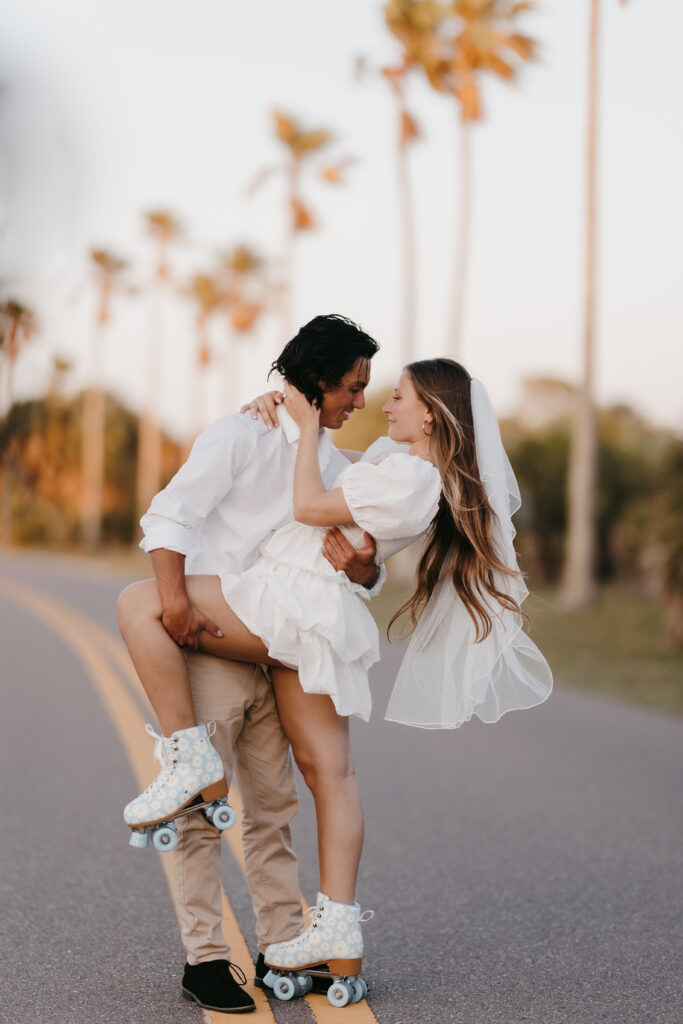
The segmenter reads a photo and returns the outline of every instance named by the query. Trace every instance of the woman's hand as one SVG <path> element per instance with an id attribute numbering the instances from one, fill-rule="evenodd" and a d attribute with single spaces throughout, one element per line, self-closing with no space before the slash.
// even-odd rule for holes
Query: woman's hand
<path id="1" fill-rule="evenodd" d="M 304 395 L 289 383 L 285 383 L 285 398 L 284 403 L 287 411 L 301 428 L 308 426 L 313 426 L 317 429 L 319 426 L 320 414 L 320 410 L 309 402 Z"/>
<path id="2" fill-rule="evenodd" d="M 265 425 L 269 430 L 279 426 L 279 422 L 276 410 L 277 405 L 282 404 L 284 400 L 284 395 L 279 390 L 272 390 L 261 395 L 240 408 L 240 413 L 250 413 L 252 419 L 257 419 L 260 414 Z"/>

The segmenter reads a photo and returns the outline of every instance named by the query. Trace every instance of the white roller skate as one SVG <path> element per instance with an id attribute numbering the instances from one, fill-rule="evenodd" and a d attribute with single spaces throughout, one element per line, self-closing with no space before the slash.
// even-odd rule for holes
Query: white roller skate
<path id="1" fill-rule="evenodd" d="M 222 831 L 230 828 L 236 822 L 236 814 L 227 801 L 227 788 L 222 761 L 209 740 L 215 731 L 215 722 L 207 726 L 203 724 L 175 732 L 169 737 L 159 736 L 148 723 L 145 728 L 147 733 L 155 739 L 154 757 L 161 763 L 162 771 L 143 793 L 124 808 L 124 820 L 132 831 L 130 845 L 139 848 L 149 847 L 150 834 L 154 847 L 161 851 L 172 851 L 178 842 L 174 818 L 201 809 L 209 821 Z"/>
<path id="2" fill-rule="evenodd" d="M 327 973 L 316 969 L 327 963 L 333 982 L 327 991 L 328 1001 L 336 1007 L 360 1001 L 367 995 L 367 985 L 360 975 L 364 947 L 361 924 L 374 917 L 374 911 L 368 910 L 362 913 L 358 903 L 349 905 L 333 902 L 325 895 L 319 892 L 316 906 L 309 908 L 312 918 L 311 924 L 301 935 L 291 941 L 272 944 L 265 950 L 265 963 L 269 970 L 263 980 L 265 985 L 272 988 L 277 998 L 285 1001 L 307 994 L 313 985 L 313 977 Z"/>

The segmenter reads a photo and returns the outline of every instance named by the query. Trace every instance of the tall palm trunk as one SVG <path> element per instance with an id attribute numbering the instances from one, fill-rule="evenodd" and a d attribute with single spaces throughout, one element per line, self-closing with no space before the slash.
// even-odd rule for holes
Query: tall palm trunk
<path id="1" fill-rule="evenodd" d="M 456 231 L 455 272 L 451 314 L 449 348 L 452 358 L 458 361 L 461 357 L 466 288 L 469 265 L 471 225 L 472 192 L 471 149 L 471 135 L 472 123 L 466 120 L 461 120 L 459 137 L 460 145 L 460 182 Z"/>
<path id="2" fill-rule="evenodd" d="M 223 380 L 223 415 L 227 415 L 237 411 L 237 399 L 239 392 L 239 366 L 240 348 L 233 330 L 228 326 L 228 331 Z"/>
<path id="3" fill-rule="evenodd" d="M 2 489 L 0 495 L 0 540 L 4 543 L 12 543 L 12 517 L 11 502 L 14 483 L 14 452 L 11 438 L 2 458 Z M 18 323 L 12 322 L 7 339 L 7 351 L 5 371 L 3 411 L 3 417 L 7 422 L 9 419 L 13 403 L 13 383 L 14 365 L 16 356 Z"/>
<path id="4" fill-rule="evenodd" d="M 596 199 L 598 113 L 597 106 L 598 82 L 599 0 L 591 0 L 587 159 L 587 196 L 584 361 L 583 381 L 578 400 L 572 435 L 568 484 L 568 531 L 563 596 L 563 605 L 570 610 L 585 607 L 595 598 L 595 496 L 597 476 L 597 418 L 594 396 L 594 345 L 596 286 Z"/>
<path id="5" fill-rule="evenodd" d="M 299 186 L 298 181 L 298 172 L 296 164 L 292 164 L 289 173 L 289 207 L 287 225 L 285 234 L 282 264 L 283 281 L 281 297 L 281 340 L 278 344 L 284 344 L 292 335 L 293 316 L 292 311 L 296 245 L 296 230 L 294 208 L 294 204 L 298 199 Z"/>
<path id="6" fill-rule="evenodd" d="M 7 342 L 6 368 L 3 407 L 5 417 L 9 417 L 13 402 L 13 389 L 14 367 L 17 351 L 17 335 L 19 328 L 18 322 L 12 322 L 10 326 Z"/>
<path id="7" fill-rule="evenodd" d="M 84 392 L 82 422 L 82 478 L 83 484 L 82 507 L 82 539 L 87 550 L 91 551 L 97 548 L 101 539 L 101 525 L 103 501 L 105 430 L 105 396 L 102 385 L 102 377 L 106 323 L 106 319 L 99 319 L 93 346 L 93 360 L 94 364 L 93 383 Z"/>
<path id="8" fill-rule="evenodd" d="M 403 273 L 402 304 L 401 355 L 402 365 L 406 365 L 414 359 L 415 345 L 415 328 L 417 273 L 417 264 L 415 244 L 415 229 L 407 146 L 404 140 L 400 136 L 398 150 L 397 169 L 400 218 L 402 229 L 402 267 Z"/>
<path id="9" fill-rule="evenodd" d="M 207 360 L 206 355 L 209 350 L 207 332 L 207 316 L 203 314 L 198 317 L 197 325 L 196 348 L 190 395 L 190 434 L 187 438 L 182 450 L 183 462 L 188 458 L 195 440 L 202 431 L 205 421 L 207 402 Z"/>
<path id="10" fill-rule="evenodd" d="M 136 490 L 138 518 L 147 510 L 152 499 L 161 488 L 162 458 L 162 439 L 160 425 L 160 410 L 162 389 L 161 374 L 163 366 L 163 330 L 162 321 L 164 301 L 164 292 L 163 283 L 157 282 L 150 304 L 147 361 L 147 394 L 144 407 L 139 417 L 138 453 Z"/>

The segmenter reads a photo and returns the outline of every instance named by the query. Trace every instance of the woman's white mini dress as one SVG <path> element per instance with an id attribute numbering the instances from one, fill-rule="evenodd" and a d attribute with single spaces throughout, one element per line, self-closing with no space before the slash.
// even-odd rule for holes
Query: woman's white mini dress
<path id="1" fill-rule="evenodd" d="M 379 633 L 366 604 L 367 592 L 362 586 L 352 583 L 344 573 L 335 571 L 322 554 L 322 541 L 326 529 L 293 522 L 275 531 L 261 546 L 258 560 L 244 574 L 222 574 L 221 583 L 226 601 L 246 626 L 266 644 L 270 656 L 288 667 L 297 668 L 304 692 L 330 695 L 340 716 L 357 715 L 368 722 L 372 706 L 367 670 L 379 659 Z M 383 561 L 425 531 L 437 512 L 442 483 L 437 469 L 429 462 L 407 453 L 385 437 L 370 447 L 361 460 L 344 469 L 334 485 L 341 488 L 356 525 L 340 527 L 353 546 L 364 546 L 363 531 L 370 533 L 377 541 L 378 559 Z"/>

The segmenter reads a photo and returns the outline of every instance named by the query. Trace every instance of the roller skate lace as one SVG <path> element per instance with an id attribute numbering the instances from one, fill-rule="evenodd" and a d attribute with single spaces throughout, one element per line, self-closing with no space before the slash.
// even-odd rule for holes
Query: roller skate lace
<path id="1" fill-rule="evenodd" d="M 307 907 L 304 912 L 310 916 L 308 928 L 318 928 L 318 920 L 322 919 L 328 900 L 315 905 Z M 359 914 L 358 923 L 365 923 L 371 920 L 376 915 L 374 910 L 368 909 Z M 283 949 L 297 948 L 301 941 L 302 935 L 298 935 L 295 939 L 288 943 L 282 943 Z"/>
<path id="2" fill-rule="evenodd" d="M 149 723 L 145 725 L 146 733 L 155 740 L 153 757 L 161 766 L 162 770 L 145 790 L 141 797 L 147 797 L 155 795 L 162 791 L 165 784 L 172 780 L 177 768 L 178 762 L 177 754 L 178 748 L 178 737 L 175 732 L 168 737 L 158 734 Z M 209 739 L 213 736 L 216 730 L 215 721 L 207 724 L 207 735 Z"/>
<path id="3" fill-rule="evenodd" d="M 162 786 L 171 779 L 175 771 L 178 760 L 175 755 L 178 749 L 177 738 L 173 735 L 165 737 L 156 733 L 151 724 L 145 724 L 145 732 L 155 740 L 153 759 L 161 765 L 161 771 L 145 790 L 142 796 L 150 796 L 156 794 Z"/>

